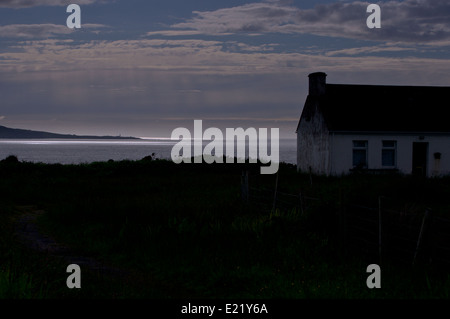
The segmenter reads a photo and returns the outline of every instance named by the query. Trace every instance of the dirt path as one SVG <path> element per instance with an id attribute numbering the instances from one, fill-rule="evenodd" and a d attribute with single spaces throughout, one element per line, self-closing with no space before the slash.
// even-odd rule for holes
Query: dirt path
<path id="1" fill-rule="evenodd" d="M 178 298 L 195 297 L 192 291 L 188 291 L 176 285 L 160 281 L 150 274 L 135 271 L 121 269 L 107 265 L 94 258 L 80 255 L 71 250 L 70 247 L 56 241 L 55 239 L 41 231 L 36 220 L 46 212 L 42 211 L 32 206 L 21 206 L 15 208 L 18 212 L 15 222 L 15 232 L 20 243 L 43 254 L 57 258 L 61 258 L 68 264 L 77 264 L 83 269 L 87 269 L 92 272 L 96 273 L 103 278 L 111 278 L 116 282 L 118 280 L 131 287 L 146 287 L 147 291 L 153 291 L 153 294 L 157 294 L 158 298 Z"/>
<path id="2" fill-rule="evenodd" d="M 15 230 L 19 240 L 23 244 L 33 249 L 46 254 L 64 259 L 68 264 L 76 264 L 83 268 L 84 268 L 104 274 L 113 274 L 117 276 L 123 276 L 127 275 L 127 271 L 105 265 L 93 258 L 79 255 L 74 253 L 70 248 L 63 244 L 58 242 L 48 235 L 41 232 L 37 224 L 37 219 L 45 213 L 43 210 L 39 210 L 31 206 L 21 206 L 16 208 L 20 213 L 16 221 L 16 226 Z"/>

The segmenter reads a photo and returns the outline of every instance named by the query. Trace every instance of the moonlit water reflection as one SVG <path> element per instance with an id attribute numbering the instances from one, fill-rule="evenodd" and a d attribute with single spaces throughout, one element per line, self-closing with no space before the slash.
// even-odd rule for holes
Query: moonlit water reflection
<path id="1" fill-rule="evenodd" d="M 179 141 L 173 141 L 166 138 L 148 138 L 150 139 L 132 140 L 80 140 L 52 139 L 38 140 L 0 139 L 0 159 L 3 159 L 10 155 L 16 155 L 20 161 L 51 163 L 72 164 L 89 163 L 99 161 L 118 160 L 139 160 L 154 153 L 156 158 L 165 159 L 171 159 L 171 153 L 172 147 Z M 280 139 L 280 161 L 291 163 L 295 163 L 296 153 L 296 142 L 292 139 Z M 209 141 L 204 141 L 203 146 L 209 143 Z"/>

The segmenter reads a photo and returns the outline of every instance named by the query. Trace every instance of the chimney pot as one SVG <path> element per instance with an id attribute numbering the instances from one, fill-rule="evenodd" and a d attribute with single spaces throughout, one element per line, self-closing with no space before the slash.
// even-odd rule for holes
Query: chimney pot
<path id="1" fill-rule="evenodd" d="M 309 95 L 316 96 L 324 95 L 326 90 L 326 78 L 327 74 L 323 72 L 316 72 L 308 75 L 309 79 Z"/>

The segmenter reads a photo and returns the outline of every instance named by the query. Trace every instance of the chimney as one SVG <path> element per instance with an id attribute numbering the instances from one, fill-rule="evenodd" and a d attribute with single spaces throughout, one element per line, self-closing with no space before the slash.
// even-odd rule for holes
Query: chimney
<path id="1" fill-rule="evenodd" d="M 313 96 L 317 96 L 324 95 L 326 90 L 326 78 L 327 74 L 322 72 L 316 72 L 308 75 L 309 79 L 309 95 Z"/>

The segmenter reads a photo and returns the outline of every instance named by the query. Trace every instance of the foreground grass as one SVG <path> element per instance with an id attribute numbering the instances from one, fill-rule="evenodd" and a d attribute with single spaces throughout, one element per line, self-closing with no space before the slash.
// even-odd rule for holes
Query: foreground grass
<path id="1" fill-rule="evenodd" d="M 368 205 L 376 202 L 379 194 L 414 200 L 421 205 L 434 204 L 443 215 L 446 211 L 446 197 L 449 187 L 448 179 L 414 183 L 403 176 L 387 177 L 354 176 L 337 178 L 313 177 L 296 173 L 292 166 L 282 165 L 280 169 L 279 188 L 288 192 L 302 192 L 322 199 L 304 213 L 294 210 L 282 213 L 258 210 L 240 199 L 240 181 L 243 165 L 176 165 L 167 161 L 125 161 L 72 166 L 19 163 L 0 163 L 0 189 L 4 205 L 1 211 L 0 274 L 0 297 L 7 298 L 290 298 L 443 298 L 449 297 L 450 281 L 448 274 L 391 265 L 383 266 L 382 289 L 371 290 L 366 287 L 367 272 L 368 261 L 353 255 L 344 254 L 333 236 L 333 214 L 343 200 L 359 201 Z M 80 253 L 96 257 L 118 267 L 131 270 L 136 274 L 134 283 L 83 273 L 83 289 L 74 292 L 66 288 L 65 264 L 27 250 L 16 243 L 10 221 L 14 216 L 14 205 L 39 205 L 48 213 L 39 221 L 42 228 Z M 273 188 L 275 176 L 258 177 L 260 183 Z"/>

